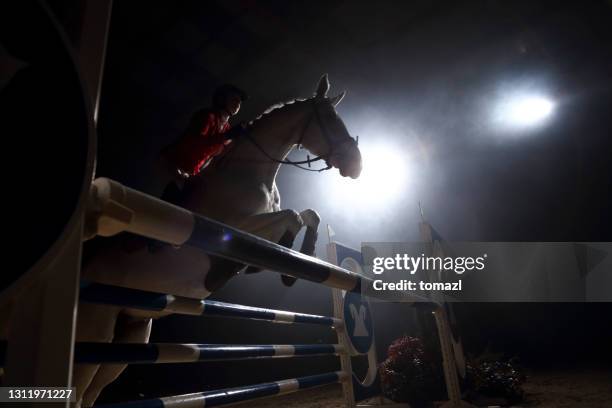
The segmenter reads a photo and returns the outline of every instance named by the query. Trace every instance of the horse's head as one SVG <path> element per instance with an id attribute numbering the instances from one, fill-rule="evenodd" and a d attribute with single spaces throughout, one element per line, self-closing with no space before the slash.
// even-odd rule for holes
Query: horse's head
<path id="1" fill-rule="evenodd" d="M 312 104 L 312 116 L 300 143 L 313 154 L 324 158 L 327 164 L 339 169 L 340 174 L 345 177 L 358 178 L 362 169 L 361 155 L 356 140 L 350 136 L 343 121 L 338 115 L 334 107 L 344 98 L 345 92 L 333 97 L 326 97 L 330 86 L 327 75 L 323 75 L 317 87 L 315 96 L 307 101 Z"/>

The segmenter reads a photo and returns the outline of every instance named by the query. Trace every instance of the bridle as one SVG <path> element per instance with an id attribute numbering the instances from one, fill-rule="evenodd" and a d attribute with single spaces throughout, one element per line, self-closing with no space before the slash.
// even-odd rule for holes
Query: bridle
<path id="1" fill-rule="evenodd" d="M 314 118 L 318 126 L 327 142 L 329 149 L 328 153 L 312 158 L 308 155 L 306 160 L 295 161 L 289 160 L 281 160 L 273 157 L 253 138 L 248 130 L 245 133 L 246 138 L 265 156 L 271 161 L 280 164 L 288 164 L 307 171 L 320 172 L 331 169 L 333 166 L 327 162 L 327 161 L 333 154 L 335 149 L 346 143 L 353 143 L 358 146 L 358 136 L 354 139 L 350 137 L 348 139 L 336 144 L 333 143 L 328 129 L 320 118 L 319 105 L 324 102 L 315 99 L 312 103 L 313 110 L 308 119 L 302 128 L 297 144 L 301 148 L 306 132 Z M 312 163 L 322 160 L 326 161 L 326 167 L 318 169 L 314 169 L 310 168 Z M 305 163 L 309 167 L 303 167 Z"/>

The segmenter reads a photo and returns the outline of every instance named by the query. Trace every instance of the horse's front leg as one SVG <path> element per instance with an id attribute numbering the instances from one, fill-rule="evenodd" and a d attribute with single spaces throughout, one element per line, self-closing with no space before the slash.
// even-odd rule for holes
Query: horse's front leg
<path id="1" fill-rule="evenodd" d="M 75 340 L 79 342 L 101 342 L 108 343 L 113 341 L 118 316 L 121 310 L 121 307 L 83 303 L 79 303 L 77 317 L 77 324 Z M 101 366 L 100 364 L 75 364 L 73 368 L 73 385 L 76 389 L 77 407 L 89 407 L 88 403 L 84 403 L 86 391 L 90 390 L 92 383 Z"/>
<path id="2" fill-rule="evenodd" d="M 300 213 L 303 223 L 306 228 L 300 251 L 302 253 L 311 256 L 315 256 L 316 242 L 318 235 L 318 226 L 320 222 L 320 216 L 313 209 L 307 209 Z M 287 286 L 291 286 L 296 282 L 296 278 L 282 274 L 281 278 L 283 283 Z"/>
<path id="3" fill-rule="evenodd" d="M 151 331 L 152 321 L 151 317 L 133 317 L 126 313 L 121 313 L 117 319 L 114 333 L 113 342 L 118 343 L 139 343 L 144 344 L 148 343 Z M 127 366 L 127 364 L 101 364 L 83 395 L 83 407 L 92 407 L 100 394 L 105 387 L 117 379 Z"/>
<path id="4" fill-rule="evenodd" d="M 299 231 L 303 226 L 307 227 L 306 234 L 300 251 L 308 255 L 313 255 L 317 236 L 317 230 L 320 218 L 314 210 L 309 209 L 298 213 L 293 210 L 283 210 L 275 212 L 255 215 L 244 220 L 236 227 L 286 247 L 291 248 Z M 284 284 L 288 286 L 292 285 L 297 279 L 283 275 L 282 278 Z M 257 268 L 247 268 L 247 273 L 257 271 Z"/>
<path id="5" fill-rule="evenodd" d="M 320 217 L 317 212 L 311 209 L 306 209 L 300 213 L 303 223 L 306 228 L 304 237 L 300 251 L 301 252 L 307 255 L 314 256 L 315 254 L 316 243 L 318 236 L 318 228 L 320 221 Z"/>

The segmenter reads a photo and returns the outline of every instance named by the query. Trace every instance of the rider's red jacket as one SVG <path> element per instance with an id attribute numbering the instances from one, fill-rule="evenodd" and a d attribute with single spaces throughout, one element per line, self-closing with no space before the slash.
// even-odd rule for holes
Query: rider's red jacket
<path id="1" fill-rule="evenodd" d="M 162 153 L 172 166 L 177 169 L 192 176 L 197 175 L 209 160 L 223 151 L 226 145 L 230 143 L 225 134 L 230 128 L 229 123 L 223 123 L 220 114 L 216 111 L 208 109 L 204 109 L 194 113 L 186 130 L 176 142 L 164 149 Z"/>

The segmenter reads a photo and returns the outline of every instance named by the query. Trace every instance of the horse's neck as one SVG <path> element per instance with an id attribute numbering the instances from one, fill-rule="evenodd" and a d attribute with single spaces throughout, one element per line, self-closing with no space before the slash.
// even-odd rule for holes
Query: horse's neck
<path id="1" fill-rule="evenodd" d="M 255 121 L 249 132 L 249 136 L 271 157 L 278 160 L 284 160 L 289 153 L 299 140 L 301 132 L 303 132 L 307 118 L 307 107 L 304 102 L 296 102 L 277 109 Z M 268 157 L 253 143 L 244 137 L 239 145 L 235 147 L 229 156 L 227 165 L 248 177 L 265 184 L 271 189 L 281 164 L 273 161 Z"/>

